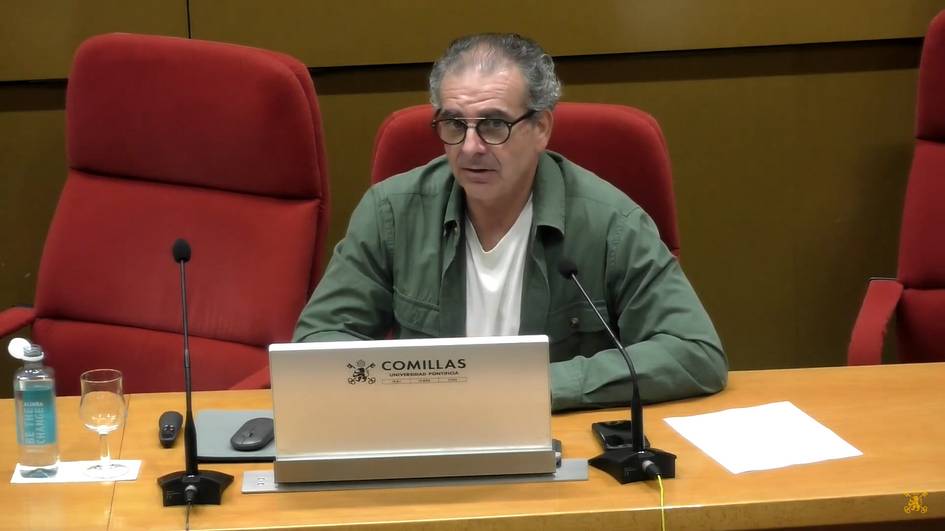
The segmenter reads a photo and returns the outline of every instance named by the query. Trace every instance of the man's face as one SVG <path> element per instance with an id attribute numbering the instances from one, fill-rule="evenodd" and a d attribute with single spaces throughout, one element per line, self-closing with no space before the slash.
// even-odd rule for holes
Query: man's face
<path id="1" fill-rule="evenodd" d="M 483 141 L 472 127 L 467 130 L 464 141 L 455 145 L 445 145 L 445 151 L 454 176 L 466 193 L 467 201 L 493 208 L 520 206 L 530 192 L 539 158 L 547 144 L 551 129 L 551 115 L 547 111 L 513 125 L 508 141 L 498 145 L 490 145 Z M 441 111 L 438 118 L 498 118 L 512 123 L 527 112 L 525 82 L 518 68 L 512 65 L 485 74 L 475 67 L 444 76 L 440 90 Z M 468 123 L 473 126 L 478 122 L 473 120 Z"/>

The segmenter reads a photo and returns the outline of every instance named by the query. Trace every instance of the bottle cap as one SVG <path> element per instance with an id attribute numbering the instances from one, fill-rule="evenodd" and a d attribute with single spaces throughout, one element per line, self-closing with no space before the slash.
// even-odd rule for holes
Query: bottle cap
<path id="1" fill-rule="evenodd" d="M 8 352 L 13 357 L 25 361 L 41 361 L 44 357 L 44 353 L 40 346 L 32 344 L 27 340 L 22 338 L 13 338 L 8 345 Z"/>

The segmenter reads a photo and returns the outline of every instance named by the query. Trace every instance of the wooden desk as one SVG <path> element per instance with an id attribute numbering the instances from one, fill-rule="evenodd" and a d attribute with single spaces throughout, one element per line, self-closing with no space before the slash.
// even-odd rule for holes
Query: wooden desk
<path id="1" fill-rule="evenodd" d="M 678 454 L 678 478 L 665 481 L 668 529 L 749 529 L 885 522 L 870 528 L 945 528 L 945 389 L 945 362 L 939 364 L 733 372 L 727 390 L 714 396 L 647 407 L 647 434 L 655 446 Z M 261 464 L 219 464 L 206 467 L 235 475 L 236 480 L 225 493 L 223 506 L 197 506 L 191 517 L 192 528 L 302 528 L 355 526 L 359 529 L 411 530 L 456 529 L 659 529 L 658 489 L 649 482 L 622 486 L 593 468 L 587 482 L 243 495 L 240 491 L 242 471 L 266 468 Z M 772 402 L 788 399 L 862 451 L 862 457 L 733 476 L 669 428 L 661 418 Z M 156 419 L 163 410 L 183 408 L 183 397 L 178 394 L 132 395 L 120 457 L 144 459 L 139 481 L 115 485 L 108 529 L 181 529 L 184 509 L 162 507 L 156 477 L 182 468 L 183 454 L 180 442 L 173 450 L 162 450 L 156 440 Z M 555 416 L 552 431 L 564 442 L 565 457 L 591 457 L 599 451 L 589 431 L 590 422 L 621 417 L 622 411 L 609 410 Z M 107 501 L 83 486 L 63 486 L 52 499 L 39 508 L 5 505 L 32 513 L 32 523 L 45 511 L 64 512 L 77 505 L 87 512 L 94 506 L 107 511 Z M 197 393 L 195 408 L 263 409 L 270 406 L 269 391 Z M 906 492 L 925 492 L 926 514 L 905 513 Z M 35 496 L 50 498 L 44 487 L 36 487 Z M 82 527 L 103 527 L 101 519 Z"/>

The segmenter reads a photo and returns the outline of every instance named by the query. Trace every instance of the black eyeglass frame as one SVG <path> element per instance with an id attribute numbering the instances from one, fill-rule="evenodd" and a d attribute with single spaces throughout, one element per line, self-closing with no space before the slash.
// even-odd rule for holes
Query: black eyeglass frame
<path id="1" fill-rule="evenodd" d="M 500 145 L 506 143 L 511 137 L 513 127 L 517 124 L 534 116 L 538 111 L 534 109 L 530 109 L 520 117 L 512 121 L 492 117 L 470 118 L 453 117 L 447 118 L 435 118 L 430 122 L 431 127 L 436 135 L 444 144 L 451 145 L 458 145 L 464 143 L 470 127 L 475 129 L 476 133 L 483 142 L 489 145 Z M 504 139 L 500 142 L 490 142 L 483 137 L 478 127 L 487 120 L 491 120 L 501 122 L 507 127 L 507 133 Z M 452 121 L 463 123 L 465 126 L 462 137 L 456 142 L 446 142 L 439 133 L 438 128 L 438 123 Z M 474 126 L 469 126 L 471 121 L 477 122 Z"/>

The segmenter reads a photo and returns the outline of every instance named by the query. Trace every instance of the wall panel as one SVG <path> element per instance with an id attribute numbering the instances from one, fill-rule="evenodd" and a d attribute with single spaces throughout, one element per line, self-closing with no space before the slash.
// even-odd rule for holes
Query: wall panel
<path id="1" fill-rule="evenodd" d="M 713 316 L 736 369 L 841 364 L 849 331 L 869 275 L 894 275 L 901 202 L 910 160 L 920 35 L 935 9 L 945 8 L 945 1 L 903 0 L 770 1 L 662 2 L 588 0 L 581 15 L 565 10 L 576 3 L 550 0 L 551 10 L 540 24 L 531 11 L 538 2 L 516 2 L 500 28 L 488 26 L 494 18 L 462 6 L 420 1 L 407 8 L 395 3 L 273 0 L 269 2 L 191 0 L 194 35 L 269 47 L 298 55 L 310 65 L 323 111 L 333 196 L 330 244 L 341 239 L 351 211 L 367 187 L 374 132 L 385 116 L 398 108 L 427 101 L 426 84 L 429 62 L 453 35 L 481 29 L 514 29 L 537 36 L 556 54 L 567 100 L 611 102 L 637 106 L 657 116 L 667 137 L 676 180 L 684 266 Z M 114 30 L 183 34 L 186 23 L 177 0 L 136 1 L 134 14 L 115 0 L 45 4 L 0 3 L 0 80 L 0 104 L 0 307 L 31 301 L 43 241 L 64 176 L 64 81 L 36 81 L 64 77 L 75 46 L 85 34 Z M 619 5 L 634 9 L 633 16 L 614 14 Z M 96 18 L 102 8 L 112 14 Z"/>
<path id="2" fill-rule="evenodd" d="M 187 13 L 185 0 L 41 0 L 35 1 L 1 0 L 0 5 L 0 81 L 67 78 L 75 47 L 85 39 L 96 34 L 118 31 L 183 36 L 187 35 Z"/>
<path id="3" fill-rule="evenodd" d="M 463 34 L 482 31 L 515 31 L 535 38 L 554 56 L 564 56 L 832 42 L 920 37 L 934 14 L 945 7 L 945 0 L 581 0 L 480 0 L 470 3 L 435 0 L 345 0 L 270 0 L 262 3 L 256 0 L 190 0 L 194 37 L 241 43 L 283 51 L 298 57 L 312 67 L 428 62 L 434 60 L 449 41 Z"/>

